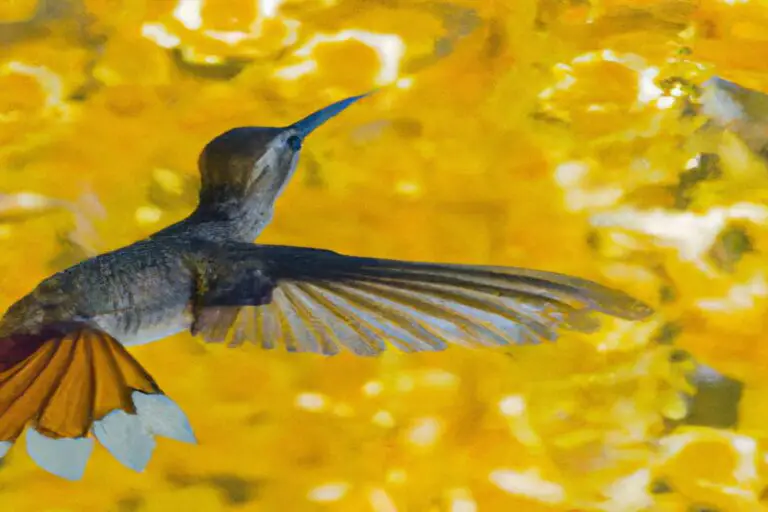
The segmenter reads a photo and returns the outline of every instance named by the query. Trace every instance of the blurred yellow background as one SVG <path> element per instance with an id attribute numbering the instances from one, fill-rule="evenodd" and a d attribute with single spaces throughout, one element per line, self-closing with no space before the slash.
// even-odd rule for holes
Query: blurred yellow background
<path id="1" fill-rule="evenodd" d="M 132 242 L 188 214 L 196 202 L 198 152 L 215 134 L 240 125 L 284 125 L 341 98 L 380 87 L 380 93 L 346 111 L 306 141 L 299 169 L 262 241 L 328 248 L 351 254 L 407 259 L 523 266 L 570 273 L 614 285 L 659 307 L 656 317 L 641 324 L 610 322 L 594 337 L 564 336 L 557 344 L 484 352 L 461 349 L 426 355 L 389 354 L 374 360 L 342 355 L 333 358 L 206 346 L 184 335 L 132 351 L 188 414 L 201 444 L 193 446 L 162 440 L 145 474 L 132 473 L 98 448 L 81 483 L 65 482 L 36 469 L 19 445 L 0 465 L 0 509 L 11 511 L 424 511 L 752 511 L 768 509 L 768 341 L 764 336 L 768 299 L 768 0 L 3 0 L 0 7 L 0 304 L 4 308 L 49 274 L 94 254 Z"/>

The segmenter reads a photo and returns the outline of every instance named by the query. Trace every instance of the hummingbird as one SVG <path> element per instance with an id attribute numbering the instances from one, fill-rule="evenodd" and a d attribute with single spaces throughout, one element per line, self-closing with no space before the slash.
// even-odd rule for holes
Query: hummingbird
<path id="1" fill-rule="evenodd" d="M 159 436 L 190 443 L 197 442 L 186 415 L 125 347 L 153 342 L 186 331 L 206 343 L 222 343 L 234 349 L 245 344 L 332 356 L 343 351 L 362 356 L 375 356 L 391 346 L 403 352 L 440 351 L 452 344 L 473 347 L 505 347 L 556 340 L 560 331 L 594 332 L 602 315 L 641 321 L 653 312 L 648 305 L 621 291 L 579 277 L 523 268 L 402 261 L 345 255 L 324 249 L 259 244 L 253 243 L 272 218 L 276 201 L 293 175 L 305 140 L 318 127 L 367 94 L 340 100 L 286 127 L 237 127 L 213 138 L 203 149 L 197 162 L 201 179 L 198 205 L 188 217 L 128 246 L 86 260 L 46 278 L 33 291 L 10 306 L 0 321 L 0 457 L 4 457 L 21 435 L 25 435 L 27 454 L 41 469 L 65 479 L 81 480 L 96 441 L 127 468 L 142 472 L 148 464 Z"/>

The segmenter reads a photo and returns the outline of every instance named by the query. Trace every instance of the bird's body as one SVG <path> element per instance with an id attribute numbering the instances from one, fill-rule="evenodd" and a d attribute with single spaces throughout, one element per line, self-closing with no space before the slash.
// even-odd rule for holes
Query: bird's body
<path id="1" fill-rule="evenodd" d="M 12 306 L 0 323 L 0 333 L 37 332 L 45 326 L 83 321 L 92 324 L 126 345 L 145 343 L 188 329 L 191 324 L 190 298 L 193 292 L 193 276 L 189 265 L 185 262 L 187 244 L 159 242 L 150 239 L 141 241 L 121 249 L 94 257 L 47 278 L 31 293 Z"/>
<path id="2" fill-rule="evenodd" d="M 372 357 L 391 345 L 405 351 L 441 350 L 451 343 L 473 346 L 500 346 L 554 340 L 561 329 L 589 332 L 597 327 L 594 312 L 637 320 L 650 314 L 650 308 L 623 293 L 583 279 L 530 269 L 420 263 L 347 256 L 320 249 L 252 244 L 271 218 L 275 201 L 293 173 L 303 138 L 313 129 L 359 98 L 350 98 L 322 110 L 287 128 L 237 128 L 209 142 L 199 159 L 202 181 L 199 206 L 188 218 L 132 245 L 87 260 L 48 278 L 10 308 L 0 322 L 0 457 L 26 429 L 28 452 L 42 468 L 71 480 L 81 477 L 95 437 L 119 460 L 136 471 L 145 468 L 154 447 L 154 434 L 194 442 L 186 417 L 123 347 L 155 341 L 176 333 L 190 332 L 208 342 L 223 342 L 234 348 L 247 342 L 266 348 L 331 355 L 343 351 Z"/>

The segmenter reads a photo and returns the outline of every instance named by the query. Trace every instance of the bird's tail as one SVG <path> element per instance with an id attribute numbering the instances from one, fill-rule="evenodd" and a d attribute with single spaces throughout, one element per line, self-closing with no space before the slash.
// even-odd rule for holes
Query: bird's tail
<path id="1" fill-rule="evenodd" d="M 0 340 L 0 457 L 4 456 L 25 429 L 27 450 L 31 458 L 42 468 L 63 478 L 74 480 L 81 478 L 93 447 L 93 436 L 121 463 L 137 471 L 143 470 L 150 458 L 155 445 L 154 434 L 188 442 L 195 442 L 187 418 L 178 406 L 164 395 L 152 378 L 118 341 L 102 331 L 83 325 L 77 325 L 64 329 L 48 329 L 34 335 L 19 335 Z"/>

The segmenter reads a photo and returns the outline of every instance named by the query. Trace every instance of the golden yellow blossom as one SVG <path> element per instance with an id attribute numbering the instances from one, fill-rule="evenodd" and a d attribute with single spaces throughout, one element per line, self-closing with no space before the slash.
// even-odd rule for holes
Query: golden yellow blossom
<path id="1" fill-rule="evenodd" d="M 324 247 L 348 253 L 410 259 L 524 266 L 571 273 L 612 284 L 657 306 L 657 316 L 641 325 L 610 321 L 591 337 L 564 334 L 558 343 L 485 352 L 454 349 L 438 354 L 322 357 L 206 346 L 184 334 L 134 351 L 167 393 L 184 405 L 201 444 L 161 443 L 145 474 L 132 474 L 97 449 L 82 483 L 69 484 L 39 472 L 18 448 L 0 466 L 0 509 L 17 511 L 303 510 L 396 511 L 751 511 L 764 509 L 767 497 L 768 319 L 768 5 L 765 0 L 426 1 L 314 0 L 89 0 L 62 2 L 6 1 L 0 4 L 0 256 L 0 302 L 7 306 L 47 275 L 91 254 L 131 242 L 186 215 L 196 203 L 197 155 L 209 138 L 238 125 L 284 125 L 328 102 L 377 88 L 379 92 L 307 141 L 298 170 L 263 241 Z"/>

